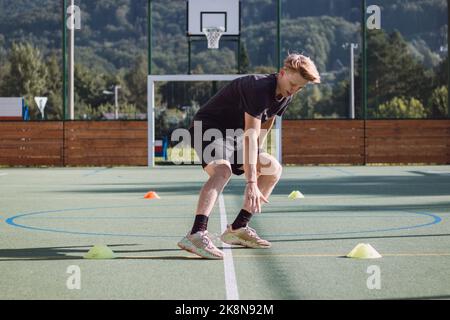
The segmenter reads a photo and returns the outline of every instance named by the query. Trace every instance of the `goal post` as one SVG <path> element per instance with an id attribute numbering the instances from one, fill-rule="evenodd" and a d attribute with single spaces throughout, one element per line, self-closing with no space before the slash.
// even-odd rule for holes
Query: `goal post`
<path id="1" fill-rule="evenodd" d="M 148 105 L 147 110 L 148 132 L 148 167 L 155 167 L 155 93 L 155 87 L 158 82 L 191 82 L 196 81 L 200 82 L 227 81 L 232 81 L 238 78 L 248 76 L 245 74 L 201 74 L 195 75 L 189 74 L 191 75 L 148 75 Z M 274 129 L 275 133 L 276 152 L 275 156 L 281 163 L 281 132 L 279 132 L 277 124 Z M 281 118 L 277 117 L 277 123 L 280 123 Z"/>

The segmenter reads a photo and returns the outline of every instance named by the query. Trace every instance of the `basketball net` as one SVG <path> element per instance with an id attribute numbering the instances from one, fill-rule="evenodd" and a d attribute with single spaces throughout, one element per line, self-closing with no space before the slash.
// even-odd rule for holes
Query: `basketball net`
<path id="1" fill-rule="evenodd" d="M 221 37 L 225 30 L 225 28 L 221 27 L 206 27 L 208 28 L 203 28 L 203 32 L 205 35 L 207 39 L 208 43 L 208 49 L 218 49 L 219 47 L 219 41 Z"/>

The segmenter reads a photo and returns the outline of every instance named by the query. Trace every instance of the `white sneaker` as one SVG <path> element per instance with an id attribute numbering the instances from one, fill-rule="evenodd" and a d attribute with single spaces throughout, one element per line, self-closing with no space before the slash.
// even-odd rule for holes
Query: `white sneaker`
<path id="1" fill-rule="evenodd" d="M 208 235 L 208 231 L 199 231 L 193 234 L 188 233 L 181 241 L 179 241 L 177 245 L 182 249 L 195 254 L 201 257 L 208 259 L 223 259 L 224 253 L 214 245 L 212 241 Z"/>
<path id="2" fill-rule="evenodd" d="M 272 243 L 259 237 L 255 230 L 247 226 L 234 230 L 232 229 L 231 225 L 227 225 L 227 229 L 220 237 L 223 242 L 232 245 L 240 245 L 251 248 L 270 248 Z"/>

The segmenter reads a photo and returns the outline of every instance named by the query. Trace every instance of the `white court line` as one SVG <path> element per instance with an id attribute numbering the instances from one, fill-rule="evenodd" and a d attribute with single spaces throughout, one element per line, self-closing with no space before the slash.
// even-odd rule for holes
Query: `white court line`
<path id="1" fill-rule="evenodd" d="M 239 297 L 237 285 L 234 265 L 231 247 L 232 246 L 222 242 L 224 250 L 224 270 L 225 276 L 226 296 L 227 300 L 239 300 Z M 220 214 L 221 226 L 222 234 L 226 229 L 228 224 L 223 195 L 221 193 L 219 196 L 219 204 Z"/>
<path id="2" fill-rule="evenodd" d="M 8 173 L 0 173 L 0 176 L 4 176 L 8 175 Z"/>

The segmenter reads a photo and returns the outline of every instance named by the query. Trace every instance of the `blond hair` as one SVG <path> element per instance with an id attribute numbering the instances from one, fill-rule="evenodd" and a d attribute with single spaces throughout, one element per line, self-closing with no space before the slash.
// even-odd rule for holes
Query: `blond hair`
<path id="1" fill-rule="evenodd" d="M 302 77 L 307 80 L 313 83 L 321 83 L 320 75 L 314 63 L 310 58 L 300 54 L 294 53 L 290 53 L 284 61 L 284 69 L 296 72 L 299 72 Z"/>

